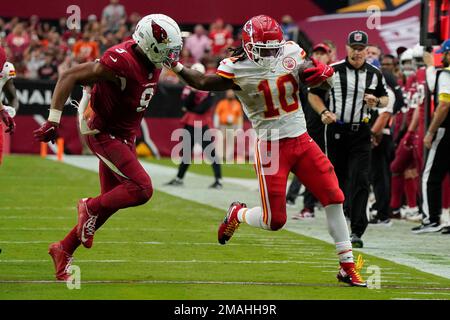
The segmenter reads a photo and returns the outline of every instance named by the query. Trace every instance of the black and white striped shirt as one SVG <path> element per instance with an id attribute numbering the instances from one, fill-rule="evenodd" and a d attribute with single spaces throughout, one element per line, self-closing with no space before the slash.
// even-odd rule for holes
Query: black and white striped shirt
<path id="1" fill-rule="evenodd" d="M 333 77 L 334 85 L 330 93 L 329 109 L 336 114 L 338 120 L 344 123 L 357 123 L 366 122 L 369 118 L 369 110 L 363 99 L 365 93 L 370 93 L 377 97 L 388 96 L 385 80 L 380 70 L 374 66 L 366 62 L 361 68 L 355 69 L 346 59 L 330 65 L 334 68 L 334 73 Z"/>

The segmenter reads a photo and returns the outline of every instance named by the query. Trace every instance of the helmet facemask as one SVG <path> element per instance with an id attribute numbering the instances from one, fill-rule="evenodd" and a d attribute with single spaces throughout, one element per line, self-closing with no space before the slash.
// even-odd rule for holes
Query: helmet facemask
<path id="1" fill-rule="evenodd" d="M 247 53 L 248 58 L 254 62 L 258 65 L 264 68 L 273 69 L 276 65 L 280 59 L 283 54 L 284 50 L 285 41 L 280 42 L 276 40 L 274 41 L 268 41 L 265 43 L 257 42 L 259 43 L 248 43 L 244 45 L 245 52 Z"/>
<path id="2" fill-rule="evenodd" d="M 164 66 L 170 68 L 173 62 L 179 61 L 179 59 L 182 47 L 180 46 L 160 48 L 159 49 L 156 45 L 153 49 L 149 48 L 149 51 L 146 53 L 149 59 L 158 67 Z"/>

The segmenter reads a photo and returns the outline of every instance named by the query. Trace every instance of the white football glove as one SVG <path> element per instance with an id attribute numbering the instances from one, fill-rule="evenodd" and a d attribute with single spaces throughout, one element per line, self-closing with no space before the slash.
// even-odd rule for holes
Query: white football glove
<path id="1" fill-rule="evenodd" d="M 16 114 L 16 112 L 15 108 L 12 108 L 14 107 L 4 105 L 4 108 L 12 118 L 14 118 Z"/>

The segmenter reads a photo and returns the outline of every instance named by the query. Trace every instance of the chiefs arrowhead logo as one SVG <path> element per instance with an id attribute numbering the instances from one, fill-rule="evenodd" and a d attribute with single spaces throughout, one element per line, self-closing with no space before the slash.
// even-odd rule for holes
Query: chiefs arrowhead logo
<path id="1" fill-rule="evenodd" d="M 290 57 L 285 57 L 282 62 L 283 66 L 285 69 L 290 71 L 294 69 L 295 68 L 297 63 L 296 62 L 294 58 Z"/>
<path id="2" fill-rule="evenodd" d="M 153 36 L 156 40 L 159 43 L 163 43 L 167 44 L 169 41 L 167 34 L 167 32 L 159 25 L 156 22 L 152 21 L 151 24 L 152 28 L 152 32 Z"/>
<path id="3" fill-rule="evenodd" d="M 252 37 L 253 33 L 253 27 L 251 19 L 250 21 L 249 21 L 245 24 L 243 30 L 250 36 L 248 37 Z"/>

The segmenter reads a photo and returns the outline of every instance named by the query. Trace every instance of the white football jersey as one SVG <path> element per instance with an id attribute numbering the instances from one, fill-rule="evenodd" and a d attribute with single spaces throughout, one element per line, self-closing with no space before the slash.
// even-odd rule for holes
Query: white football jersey
<path id="1" fill-rule="evenodd" d="M 15 69 L 12 63 L 8 62 L 6 62 L 3 67 L 3 68 L 0 73 L 0 94 L 2 91 L 4 86 L 9 79 L 17 77 L 16 76 L 16 74 Z"/>
<path id="2" fill-rule="evenodd" d="M 306 55 L 305 51 L 294 42 L 290 41 L 285 45 L 283 54 L 273 69 L 263 68 L 249 59 L 239 61 L 233 57 L 222 60 L 217 70 L 217 75 L 231 79 L 243 90 L 235 90 L 235 94 L 241 102 L 245 113 L 252 123 L 253 127 L 257 132 L 258 137 L 263 140 L 276 140 L 289 137 L 296 137 L 306 132 L 306 123 L 299 96 L 299 81 L 298 70 Z"/>

